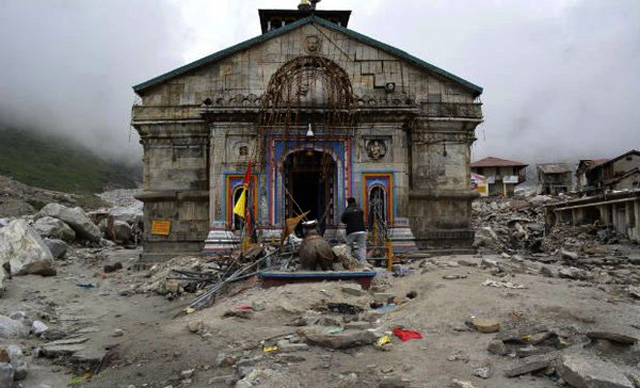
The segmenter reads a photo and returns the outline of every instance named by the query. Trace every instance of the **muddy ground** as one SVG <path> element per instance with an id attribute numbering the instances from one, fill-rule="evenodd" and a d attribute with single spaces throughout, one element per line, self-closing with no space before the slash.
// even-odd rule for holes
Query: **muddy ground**
<path id="1" fill-rule="evenodd" d="M 640 352 L 637 346 L 622 346 L 585 342 L 584 332 L 605 330 L 640 338 L 640 303 L 626 292 L 624 286 L 560 278 L 553 275 L 561 266 L 503 256 L 487 255 L 434 257 L 404 264 L 404 276 L 394 277 L 380 268 L 372 289 L 358 296 L 343 292 L 344 282 L 290 285 L 264 290 L 255 279 L 237 284 L 210 307 L 185 316 L 180 314 L 195 296 L 187 293 L 173 299 L 153 293 L 137 293 L 149 280 L 146 271 L 133 271 L 139 251 L 115 248 L 103 249 L 77 248 L 69 260 L 60 261 L 56 277 L 23 276 L 7 281 L 7 292 L 0 301 L 0 314 L 7 315 L 23 310 L 30 319 L 41 319 L 52 330 L 61 330 L 67 338 L 87 338 L 82 350 L 73 357 L 36 357 L 47 340 L 31 336 L 27 339 L 2 341 L 19 345 L 28 352 L 29 373 L 20 387 L 31 388 L 44 384 L 54 387 L 68 387 L 75 375 L 78 387 L 198 387 L 221 386 L 318 387 L 339 386 L 362 387 L 380 386 L 447 387 L 456 379 L 480 387 L 554 387 L 564 383 L 552 369 L 508 379 L 503 373 L 521 361 L 515 354 L 500 356 L 487 352 L 488 342 L 514 327 L 525 328 L 543 324 L 568 341 L 560 352 L 588 352 L 610 361 L 629 373 L 639 370 Z M 366 318 L 379 336 L 396 326 L 421 332 L 424 338 L 403 342 L 394 337 L 393 342 L 380 348 L 367 345 L 338 350 L 312 344 L 308 349 L 289 353 L 264 351 L 264 347 L 273 345 L 287 335 L 296 343 L 300 327 L 291 326 L 292 322 L 324 320 L 324 325 L 364 319 L 365 314 L 353 315 L 327 312 L 327 302 L 348 303 L 368 310 L 376 292 L 386 292 L 398 297 L 399 306 L 383 314 L 369 314 Z M 498 333 L 481 333 L 464 323 L 473 317 L 497 319 L 501 326 Z M 223 317 L 224 313 L 240 305 L 253 306 L 246 317 Z M 103 265 L 121 262 L 125 268 L 115 273 L 103 274 Z M 525 288 L 499 288 L 483 285 L 488 279 Z M 103 361 L 100 372 L 82 381 L 76 377 L 93 370 L 98 361 Z M 517 270 L 498 273 L 491 259 Z M 487 379 L 474 375 L 475 370 L 487 366 L 491 375 Z M 628 258 L 640 257 L 640 248 L 626 247 Z M 403 297 L 412 290 L 417 295 L 412 299 Z M 510 346 L 510 354 L 525 345 Z M 251 374 L 248 379 L 237 382 L 244 374 Z"/>

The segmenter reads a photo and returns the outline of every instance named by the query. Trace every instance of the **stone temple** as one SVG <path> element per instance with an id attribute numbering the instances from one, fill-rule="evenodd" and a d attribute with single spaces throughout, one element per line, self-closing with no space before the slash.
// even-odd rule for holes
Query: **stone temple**
<path id="1" fill-rule="evenodd" d="M 356 197 L 371 225 L 370 238 L 385 237 L 392 241 L 394 251 L 468 249 L 474 239 L 470 224 L 472 193 L 470 189 L 470 147 L 475 140 L 475 127 L 483 121 L 480 99 L 482 88 L 399 49 L 348 29 L 351 11 L 316 10 L 316 2 L 302 1 L 297 10 L 259 10 L 262 34 L 132 87 L 141 100 L 132 108 L 132 124 L 139 133 L 144 150 L 143 192 L 138 198 L 144 202 L 144 260 L 155 261 L 181 254 L 224 251 L 237 242 L 241 219 L 231 211 L 239 197 L 248 164 L 252 165 L 248 200 L 259 239 L 277 241 L 285 219 L 309 210 L 308 218 L 318 220 L 327 240 L 340 240 L 342 226 L 339 221 L 348 196 Z"/>

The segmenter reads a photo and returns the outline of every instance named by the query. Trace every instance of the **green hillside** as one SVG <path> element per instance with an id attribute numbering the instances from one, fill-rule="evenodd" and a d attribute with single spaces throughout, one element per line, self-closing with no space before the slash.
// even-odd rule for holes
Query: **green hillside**
<path id="1" fill-rule="evenodd" d="M 37 132 L 4 127 L 0 124 L 0 175 L 8 176 L 27 185 L 64 192 L 82 194 L 95 193 L 114 188 L 135 188 L 141 176 L 141 165 L 123 165 L 105 160 L 71 139 Z"/>

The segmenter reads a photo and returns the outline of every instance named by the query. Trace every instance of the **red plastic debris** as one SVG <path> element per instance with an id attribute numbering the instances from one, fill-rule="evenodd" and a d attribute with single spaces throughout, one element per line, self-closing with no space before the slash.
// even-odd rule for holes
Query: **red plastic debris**
<path id="1" fill-rule="evenodd" d="M 401 340 L 403 341 L 407 341 L 413 339 L 422 339 L 423 337 L 421 333 L 416 331 L 410 330 L 401 329 L 396 327 L 392 329 L 392 333 Z"/>

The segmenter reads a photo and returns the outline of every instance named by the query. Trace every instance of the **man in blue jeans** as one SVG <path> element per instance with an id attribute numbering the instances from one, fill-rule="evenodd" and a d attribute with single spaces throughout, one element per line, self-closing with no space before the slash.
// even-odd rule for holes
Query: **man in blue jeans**
<path id="1" fill-rule="evenodd" d="M 364 211 L 357 206 L 355 198 L 351 197 L 347 201 L 347 207 L 341 218 L 342 223 L 346 224 L 346 243 L 348 253 L 353 255 L 361 264 L 366 264 L 366 230 L 364 220 Z M 352 245 L 356 244 L 355 254 L 353 253 L 354 249 Z"/>

